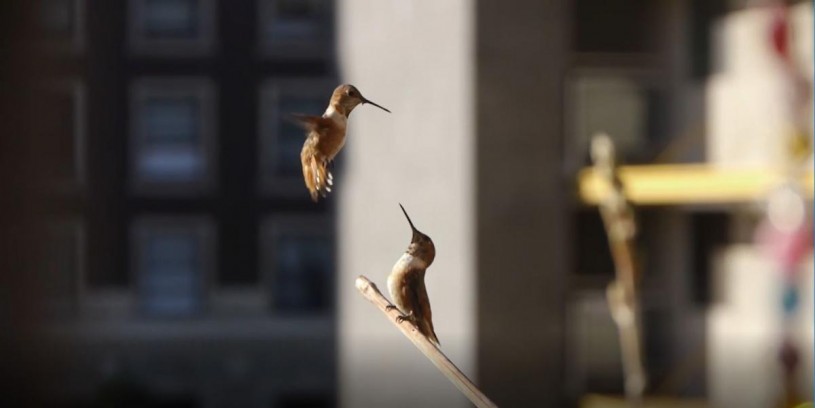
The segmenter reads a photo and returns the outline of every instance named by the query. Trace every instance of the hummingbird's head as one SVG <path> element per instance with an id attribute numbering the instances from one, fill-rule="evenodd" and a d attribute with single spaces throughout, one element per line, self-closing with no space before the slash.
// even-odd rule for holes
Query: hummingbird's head
<path id="1" fill-rule="evenodd" d="M 367 103 L 375 106 L 385 111 L 390 113 L 389 110 L 363 97 L 357 88 L 349 84 L 344 84 L 337 87 L 334 91 L 331 100 L 332 105 L 338 107 L 345 116 L 350 116 L 351 111 L 358 105 Z"/>
<path id="2" fill-rule="evenodd" d="M 411 255 L 420 259 L 426 262 L 427 266 L 431 265 L 435 257 L 435 247 L 433 242 L 430 237 L 419 231 L 415 227 L 403 206 L 399 204 L 412 230 L 412 235 L 411 242 L 406 252 Z"/>

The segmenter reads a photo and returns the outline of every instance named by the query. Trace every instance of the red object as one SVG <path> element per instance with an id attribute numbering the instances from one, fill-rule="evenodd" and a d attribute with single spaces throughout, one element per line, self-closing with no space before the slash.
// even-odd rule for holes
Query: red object
<path id="1" fill-rule="evenodd" d="M 812 250 L 813 238 L 811 224 L 811 220 L 808 219 L 797 228 L 791 231 L 781 231 L 774 227 L 771 223 L 766 220 L 759 226 L 756 234 L 756 238 L 759 244 L 763 246 L 765 253 L 771 257 L 781 266 L 781 270 L 786 274 L 795 273 L 799 262 Z"/>
<path id="2" fill-rule="evenodd" d="M 771 38 L 774 50 L 782 59 L 789 59 L 789 26 L 787 16 L 787 8 L 782 6 L 777 8 L 771 28 Z"/>

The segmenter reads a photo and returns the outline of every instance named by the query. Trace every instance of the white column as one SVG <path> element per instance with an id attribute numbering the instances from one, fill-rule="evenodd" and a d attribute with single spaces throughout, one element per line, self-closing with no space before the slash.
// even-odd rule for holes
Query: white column
<path id="1" fill-rule="evenodd" d="M 402 202 L 417 227 L 434 240 L 438 257 L 425 275 L 435 327 L 444 352 L 471 378 L 475 375 L 475 317 L 474 157 L 475 151 L 473 87 L 474 71 L 474 4 L 466 0 L 436 1 L 401 0 L 379 1 L 346 0 L 337 3 L 338 54 L 342 81 L 356 85 L 364 96 L 392 110 L 391 115 L 368 105 L 357 108 L 351 116 L 347 142 L 343 151 L 344 170 L 334 176 L 337 195 L 328 198 L 338 200 L 339 388 L 342 407 L 393 407 L 404 406 L 443 407 L 468 406 L 457 390 L 379 311 L 361 297 L 354 287 L 354 278 L 363 273 L 386 292 L 386 276 L 408 245 L 412 233 L 397 204 Z"/>
<path id="2" fill-rule="evenodd" d="M 776 266 L 755 245 L 735 244 L 722 249 L 717 257 L 714 280 L 716 287 L 717 298 L 708 315 L 708 376 L 709 398 L 713 406 L 755 408 L 773 406 L 781 396 L 782 371 L 778 356 L 782 334 L 782 314 L 780 302 L 782 283 Z M 812 345 L 813 320 L 812 257 L 801 263 L 800 298 L 798 320 L 791 334 L 801 355 L 798 371 L 801 375 L 798 385 L 804 396 L 812 393 L 812 370 L 813 366 Z"/>

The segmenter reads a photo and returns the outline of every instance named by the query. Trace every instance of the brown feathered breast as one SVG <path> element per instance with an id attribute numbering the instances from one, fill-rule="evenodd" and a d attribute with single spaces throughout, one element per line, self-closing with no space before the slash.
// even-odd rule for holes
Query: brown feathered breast
<path id="1" fill-rule="evenodd" d="M 397 263 L 386 281 L 393 301 L 400 310 L 407 315 L 409 319 L 415 323 L 420 332 L 437 345 L 441 345 L 435 333 L 432 318 L 432 311 L 424 280 L 426 269 L 418 267 L 411 262 L 412 256 L 405 254 Z"/>

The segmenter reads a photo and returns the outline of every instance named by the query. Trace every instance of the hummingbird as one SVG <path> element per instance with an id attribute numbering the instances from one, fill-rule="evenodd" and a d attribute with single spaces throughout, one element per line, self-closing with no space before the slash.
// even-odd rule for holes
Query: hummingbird
<path id="1" fill-rule="evenodd" d="M 361 104 L 371 104 L 389 113 L 389 110 L 363 97 L 357 88 L 349 84 L 344 84 L 339 86 L 334 90 L 327 108 L 322 116 L 297 114 L 291 114 L 292 118 L 307 130 L 307 137 L 301 152 L 301 163 L 305 184 L 310 193 L 312 200 L 316 202 L 319 196 L 325 197 L 331 190 L 333 183 L 333 176 L 327 167 L 345 144 L 346 132 L 348 118 L 355 107 Z"/>
<path id="2" fill-rule="evenodd" d="M 424 280 L 426 270 L 432 263 L 435 257 L 435 247 L 431 238 L 419 231 L 415 227 L 403 206 L 399 204 L 412 230 L 412 237 L 411 242 L 405 252 L 396 263 L 387 279 L 387 285 L 392 299 L 396 306 L 390 306 L 391 309 L 397 308 L 402 312 L 402 316 L 397 317 L 398 323 L 408 319 L 415 324 L 420 332 L 438 346 L 441 345 L 434 331 L 430 304 Z"/>

